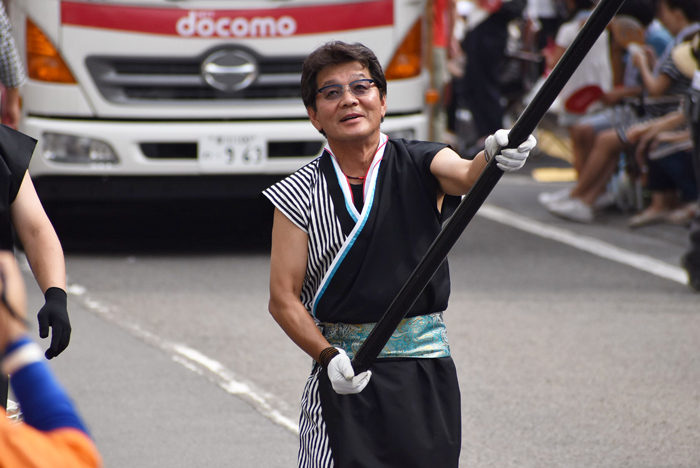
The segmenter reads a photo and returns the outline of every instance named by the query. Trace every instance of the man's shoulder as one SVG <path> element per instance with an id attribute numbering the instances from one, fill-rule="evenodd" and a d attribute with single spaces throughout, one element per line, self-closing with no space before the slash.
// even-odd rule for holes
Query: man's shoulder
<path id="1" fill-rule="evenodd" d="M 402 138 L 400 139 L 389 139 L 387 146 L 392 147 L 399 152 L 404 151 L 411 153 L 418 152 L 422 153 L 427 152 L 437 152 L 444 148 L 450 146 L 445 143 L 421 140 L 407 140 Z"/>
<path id="2" fill-rule="evenodd" d="M 320 156 L 306 164 L 294 172 L 268 188 L 265 192 L 278 188 L 287 186 L 293 186 L 299 188 L 306 188 L 312 185 L 317 180 L 320 169 L 320 163 L 322 156 Z"/>

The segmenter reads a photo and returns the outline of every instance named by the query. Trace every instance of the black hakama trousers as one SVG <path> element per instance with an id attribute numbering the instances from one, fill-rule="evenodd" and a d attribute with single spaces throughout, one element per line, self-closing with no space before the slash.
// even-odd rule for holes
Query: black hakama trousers
<path id="1" fill-rule="evenodd" d="M 317 381 L 313 384 L 318 397 L 308 399 L 320 403 L 320 414 L 325 431 L 319 430 L 316 438 L 324 440 L 307 441 L 307 445 L 327 448 L 316 454 L 325 461 L 312 462 L 301 466 L 333 466 L 337 468 L 458 468 L 461 445 L 461 417 L 460 396 L 455 367 L 451 357 L 439 358 L 403 358 L 379 359 L 371 366 L 372 374 L 370 382 L 361 393 L 353 395 L 339 395 L 333 389 L 324 370 L 315 372 Z"/>

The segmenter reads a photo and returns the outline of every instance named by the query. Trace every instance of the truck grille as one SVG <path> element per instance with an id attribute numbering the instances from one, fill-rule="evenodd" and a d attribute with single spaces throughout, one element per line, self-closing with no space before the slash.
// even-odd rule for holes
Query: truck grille
<path id="1" fill-rule="evenodd" d="M 260 99 L 301 98 L 300 82 L 302 65 L 304 57 L 257 57 L 260 72 L 254 82 L 243 90 L 230 92 L 218 90 L 208 85 L 201 73 L 202 58 L 158 58 L 90 57 L 86 59 L 86 65 L 95 83 L 105 99 L 119 104 L 130 103 L 138 104 L 147 101 L 243 100 Z"/>

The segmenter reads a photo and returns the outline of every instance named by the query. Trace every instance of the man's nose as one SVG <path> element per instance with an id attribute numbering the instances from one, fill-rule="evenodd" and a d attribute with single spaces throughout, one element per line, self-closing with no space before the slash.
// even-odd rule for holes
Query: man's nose
<path id="1" fill-rule="evenodd" d="M 354 104 L 358 102 L 358 100 L 356 96 L 350 91 L 350 89 L 349 85 L 345 85 L 347 86 L 343 86 L 343 88 L 341 98 L 341 105 L 345 106 L 349 104 Z"/>

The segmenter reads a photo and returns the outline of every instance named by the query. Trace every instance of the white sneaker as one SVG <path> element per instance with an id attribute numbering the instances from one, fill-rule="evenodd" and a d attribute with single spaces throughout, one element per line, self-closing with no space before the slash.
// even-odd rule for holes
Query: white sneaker
<path id="1" fill-rule="evenodd" d="M 547 206 L 549 212 L 560 217 L 570 220 L 585 223 L 590 223 L 594 220 L 594 215 L 592 207 L 588 206 L 579 199 L 574 198 L 552 203 Z"/>
<path id="2" fill-rule="evenodd" d="M 552 192 L 543 192 L 538 195 L 538 201 L 543 205 L 548 205 L 552 203 L 564 200 L 569 198 L 570 193 L 570 189 L 563 189 L 558 191 Z"/>
<path id="3" fill-rule="evenodd" d="M 592 207 L 594 211 L 601 211 L 611 207 L 616 203 L 614 194 L 607 191 L 597 197 Z"/>

